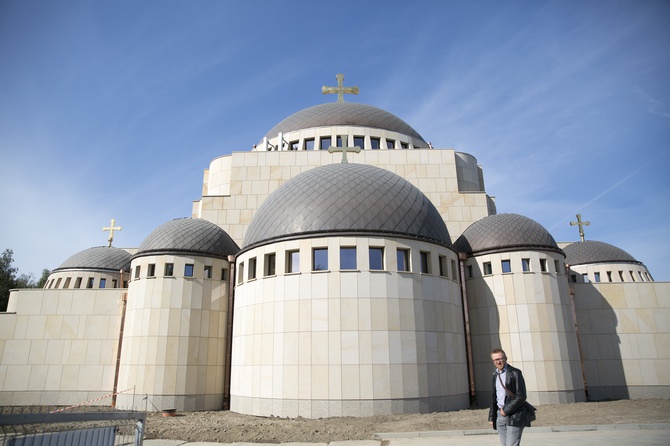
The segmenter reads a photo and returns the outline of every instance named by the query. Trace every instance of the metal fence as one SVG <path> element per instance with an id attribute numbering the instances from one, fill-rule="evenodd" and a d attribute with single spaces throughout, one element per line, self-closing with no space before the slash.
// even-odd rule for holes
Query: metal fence
<path id="1" fill-rule="evenodd" d="M 0 445 L 15 446 L 43 446 L 58 445 L 69 446 L 86 445 L 117 446 L 125 445 L 142 446 L 146 421 L 146 412 L 115 410 L 108 407 L 86 407 L 76 411 L 61 411 L 57 408 L 44 406 L 17 406 L 1 408 L 0 419 Z"/>

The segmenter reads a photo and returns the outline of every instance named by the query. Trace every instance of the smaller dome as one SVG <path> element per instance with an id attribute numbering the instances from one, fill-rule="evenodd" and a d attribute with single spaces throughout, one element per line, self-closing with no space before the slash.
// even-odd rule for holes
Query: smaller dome
<path id="1" fill-rule="evenodd" d="M 148 255 L 172 253 L 187 253 L 198 254 L 223 258 L 235 254 L 239 251 L 239 247 L 225 231 L 215 224 L 203 219 L 182 218 L 173 220 L 163 224 L 157 228 L 143 241 L 134 257 L 139 257 Z"/>
<path id="2" fill-rule="evenodd" d="M 483 218 L 469 226 L 454 244 L 454 249 L 460 252 L 471 254 L 480 254 L 493 251 L 503 251 L 527 249 L 538 249 L 562 252 L 551 235 L 543 226 L 531 219 L 517 214 L 497 214 Z"/>
<path id="3" fill-rule="evenodd" d="M 66 260 L 57 268 L 52 271 L 55 272 L 60 270 L 73 269 L 96 270 L 108 270 L 118 272 L 121 270 L 130 271 L 131 254 L 124 250 L 118 248 L 101 246 L 87 249 L 73 255 Z"/>
<path id="4" fill-rule="evenodd" d="M 563 249 L 566 255 L 566 262 L 570 265 L 578 265 L 598 263 L 625 263 L 642 264 L 627 252 L 617 247 L 607 243 L 596 241 L 584 241 L 570 244 Z"/>

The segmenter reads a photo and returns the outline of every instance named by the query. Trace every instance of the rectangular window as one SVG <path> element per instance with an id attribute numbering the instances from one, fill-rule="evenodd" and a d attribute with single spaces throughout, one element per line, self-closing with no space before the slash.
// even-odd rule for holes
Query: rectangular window
<path id="1" fill-rule="evenodd" d="M 608 282 L 612 282 L 612 273 L 611 271 L 607 271 L 606 273 Z"/>
<path id="2" fill-rule="evenodd" d="M 571 274 L 571 282 L 576 283 L 577 281 L 577 279 L 576 274 Z"/>
<path id="3" fill-rule="evenodd" d="M 300 271 L 300 255 L 298 250 L 293 251 L 288 251 L 286 259 L 286 273 L 294 273 Z"/>
<path id="4" fill-rule="evenodd" d="M 147 277 L 155 277 L 155 264 L 153 263 L 149 264 L 148 265 Z"/>
<path id="5" fill-rule="evenodd" d="M 226 268 L 222 268 L 221 271 L 221 281 L 228 281 L 229 279 L 229 270 Z"/>
<path id="6" fill-rule="evenodd" d="M 75 283 L 74 287 L 75 289 L 79 289 L 81 286 L 82 279 L 81 277 L 77 277 Z"/>
<path id="7" fill-rule="evenodd" d="M 446 256 L 439 256 L 438 259 L 439 268 L 439 272 L 440 276 L 444 277 L 448 277 L 447 259 Z"/>
<path id="8" fill-rule="evenodd" d="M 600 274 L 599 272 L 595 272 L 594 275 L 594 280 L 597 284 L 598 283 L 601 281 L 600 278 Z"/>
<path id="9" fill-rule="evenodd" d="M 473 278 L 473 269 L 472 265 L 468 265 L 467 268 L 468 279 L 469 278 Z"/>
<path id="10" fill-rule="evenodd" d="M 356 248 L 354 247 L 340 247 L 340 270 L 357 270 Z"/>
<path id="11" fill-rule="evenodd" d="M 511 271 L 511 264 L 510 260 L 503 260 L 501 261 L 502 271 L 504 273 L 510 273 Z"/>
<path id="12" fill-rule="evenodd" d="M 244 279 L 244 264 L 245 263 L 241 262 L 238 267 L 238 284 L 242 284 Z"/>
<path id="13" fill-rule="evenodd" d="M 394 149 L 395 145 L 395 141 L 390 139 L 386 139 L 386 148 L 389 149 Z"/>
<path id="14" fill-rule="evenodd" d="M 89 277 L 87 283 L 87 287 L 88 289 L 92 289 L 94 284 L 94 279 L 93 277 Z"/>
<path id="15" fill-rule="evenodd" d="M 99 287 L 100 289 L 104 289 L 106 286 L 106 280 L 105 278 L 101 278 L 99 283 Z"/>
<path id="16" fill-rule="evenodd" d="M 328 252 L 327 248 L 314 248 L 312 258 L 312 271 L 323 271 L 328 270 Z"/>
<path id="17" fill-rule="evenodd" d="M 624 282 L 624 276 L 623 271 L 618 271 L 621 283 L 622 282 Z"/>
<path id="18" fill-rule="evenodd" d="M 401 143 L 401 149 L 407 149 L 409 148 L 408 143 L 402 142 Z"/>
<path id="19" fill-rule="evenodd" d="M 305 139 L 305 150 L 314 150 L 314 146 L 315 142 L 314 138 L 310 138 L 312 139 Z"/>
<path id="20" fill-rule="evenodd" d="M 583 282 L 585 283 L 589 283 L 590 281 L 587 273 L 583 273 L 582 276 Z"/>
<path id="21" fill-rule="evenodd" d="M 251 280 L 256 279 L 256 257 L 252 257 L 254 258 L 249 259 L 248 268 L 248 280 Z"/>
<path id="22" fill-rule="evenodd" d="M 71 282 L 71 278 L 67 277 L 69 278 L 66 278 L 63 288 L 65 289 L 69 288 L 70 282 Z"/>
<path id="23" fill-rule="evenodd" d="M 425 274 L 429 274 L 430 272 L 430 256 L 428 252 L 425 252 L 421 251 L 420 254 L 420 272 Z"/>
<path id="24" fill-rule="evenodd" d="M 328 148 L 332 145 L 332 141 L 331 137 L 321 137 L 320 140 L 320 150 L 328 150 Z"/>
<path id="25" fill-rule="evenodd" d="M 362 151 L 365 147 L 364 146 L 364 137 L 360 136 L 354 136 L 354 146 L 355 146 L 359 147 Z"/>
<path id="26" fill-rule="evenodd" d="M 372 138 L 370 139 L 371 143 L 371 149 L 376 150 L 380 148 L 380 138 Z"/>
<path id="27" fill-rule="evenodd" d="M 264 271 L 264 276 L 272 276 L 276 275 L 275 266 L 276 268 L 276 255 L 275 253 L 265 254 L 264 266 L 265 270 Z"/>
<path id="28" fill-rule="evenodd" d="M 484 262 L 483 265 L 484 275 L 492 275 L 492 266 L 491 262 Z"/>
<path id="29" fill-rule="evenodd" d="M 452 280 L 458 281 L 459 274 L 458 273 L 457 264 L 455 260 L 451 260 L 452 278 Z"/>
<path id="30" fill-rule="evenodd" d="M 184 277 L 193 277 L 194 269 L 194 264 L 185 264 L 184 275 Z"/>
<path id="31" fill-rule="evenodd" d="M 165 265 L 164 272 L 164 276 L 167 277 L 172 277 L 174 273 L 174 264 L 172 263 L 166 263 Z"/>
<path id="32" fill-rule="evenodd" d="M 292 151 L 296 151 L 299 150 L 299 141 L 291 141 L 289 145 L 289 149 Z"/>
<path id="33" fill-rule="evenodd" d="M 55 288 L 58 289 L 61 282 L 61 278 L 58 278 L 55 285 Z"/>
<path id="34" fill-rule="evenodd" d="M 530 270 L 530 259 L 522 259 L 522 271 L 527 272 L 531 271 Z"/>
<path id="35" fill-rule="evenodd" d="M 640 281 L 644 281 L 644 279 L 642 273 L 643 272 L 638 271 L 639 276 L 640 280 Z"/>
<path id="36" fill-rule="evenodd" d="M 346 145 L 347 137 L 346 135 L 344 136 L 337 136 L 337 147 L 345 147 Z"/>
<path id="37" fill-rule="evenodd" d="M 629 270 L 630 276 L 632 281 L 635 282 L 636 280 L 634 274 L 635 273 L 631 270 L 630 272 Z"/>
<path id="38" fill-rule="evenodd" d="M 112 288 L 116 289 L 117 287 L 118 282 L 117 279 L 112 279 Z"/>
<path id="39" fill-rule="evenodd" d="M 203 277 L 207 279 L 211 279 L 212 277 L 212 266 L 210 265 L 205 265 L 204 268 Z"/>
<path id="40" fill-rule="evenodd" d="M 560 268 L 560 264 L 558 260 L 554 260 L 554 263 L 555 271 L 557 274 L 561 274 L 562 272 Z"/>
<path id="41" fill-rule="evenodd" d="M 409 250 L 405 249 L 397 249 L 397 271 L 410 271 L 409 258 Z"/>
<path id="42" fill-rule="evenodd" d="M 384 270 L 384 249 L 380 247 L 369 247 L 369 265 L 370 270 Z"/>
<path id="43" fill-rule="evenodd" d="M 547 272 L 547 263 L 546 259 L 540 259 L 540 268 L 541 272 Z"/>
<path id="44" fill-rule="evenodd" d="M 137 265 L 135 269 L 135 273 L 134 278 L 137 279 L 140 277 L 140 265 Z"/>

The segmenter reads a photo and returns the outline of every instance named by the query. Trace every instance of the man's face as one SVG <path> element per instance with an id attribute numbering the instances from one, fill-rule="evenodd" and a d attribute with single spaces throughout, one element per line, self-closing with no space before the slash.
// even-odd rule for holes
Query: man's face
<path id="1" fill-rule="evenodd" d="M 494 364 L 497 369 L 502 371 L 506 365 L 507 364 L 506 359 L 507 359 L 504 353 L 498 352 L 500 353 L 495 353 L 491 355 L 491 358 Z"/>

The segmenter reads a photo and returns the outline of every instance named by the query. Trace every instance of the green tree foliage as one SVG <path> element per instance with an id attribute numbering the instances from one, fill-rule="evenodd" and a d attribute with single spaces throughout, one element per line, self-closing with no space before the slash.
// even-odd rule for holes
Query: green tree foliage
<path id="1" fill-rule="evenodd" d="M 9 290 L 17 288 L 39 288 L 43 287 L 50 273 L 48 269 L 42 270 L 42 276 L 39 281 L 35 282 L 35 276 L 31 273 L 18 275 L 18 269 L 12 266 L 13 262 L 13 251 L 10 249 L 6 249 L 0 256 L 0 311 L 6 311 L 9 297 Z"/>

